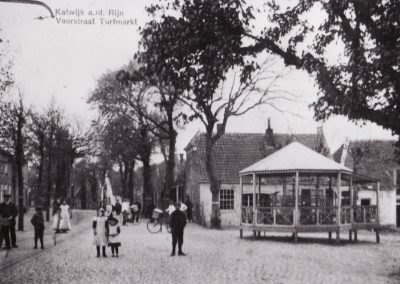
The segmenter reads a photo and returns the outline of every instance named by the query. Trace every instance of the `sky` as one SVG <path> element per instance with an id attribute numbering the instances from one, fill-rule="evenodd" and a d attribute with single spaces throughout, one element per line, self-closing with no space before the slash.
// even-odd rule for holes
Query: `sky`
<path id="1" fill-rule="evenodd" d="M 74 120 L 78 121 L 84 127 L 88 127 L 96 114 L 86 102 L 91 91 L 95 88 L 97 80 L 107 71 L 118 69 L 129 62 L 138 49 L 139 27 L 144 25 L 149 19 L 143 8 L 152 1 L 140 0 L 47 0 L 46 2 L 56 15 L 55 19 L 47 18 L 40 20 L 34 18 L 50 16 L 46 9 L 39 6 L 0 2 L 0 36 L 3 40 L 3 46 L 13 61 L 13 71 L 16 84 L 24 94 L 24 98 L 28 104 L 37 109 L 45 108 L 53 100 Z M 247 114 L 230 120 L 227 126 L 227 132 L 264 132 L 269 118 L 275 133 L 316 133 L 317 127 L 323 125 L 325 134 L 332 151 L 336 150 L 346 139 L 394 139 L 391 133 L 372 123 L 360 124 L 350 123 L 345 117 L 333 117 L 323 123 L 313 120 L 313 111 L 308 106 L 317 98 L 317 91 L 313 79 L 303 72 L 291 70 L 279 86 L 289 91 L 297 96 L 299 102 L 282 104 L 283 113 L 267 107 L 258 108 Z M 177 146 L 178 153 L 184 153 L 184 148 L 196 132 L 204 130 L 199 121 L 187 125 L 179 131 Z M 104 24 L 106 20 L 133 20 L 131 25 Z M 68 20 L 88 20 L 95 18 L 95 24 L 66 24 Z M 76 16 L 66 15 L 66 13 L 75 13 L 83 10 L 84 15 Z M 260 18 L 256 24 L 259 29 L 263 24 Z M 88 15 L 90 10 L 94 15 Z"/>

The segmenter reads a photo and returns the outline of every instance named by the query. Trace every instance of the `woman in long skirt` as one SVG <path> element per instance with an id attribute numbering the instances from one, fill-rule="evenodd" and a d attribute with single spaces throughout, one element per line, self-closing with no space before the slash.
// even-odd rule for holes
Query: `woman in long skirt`
<path id="1" fill-rule="evenodd" d="M 61 217 L 60 221 L 60 225 L 59 229 L 64 232 L 65 232 L 71 229 L 70 212 L 70 208 L 64 199 L 62 206 L 61 204 L 60 208 L 61 210 L 60 217 Z"/>
<path id="2" fill-rule="evenodd" d="M 107 240 L 108 228 L 107 217 L 105 217 L 105 212 L 103 208 L 102 208 L 97 212 L 97 216 L 93 218 L 93 226 L 94 240 L 93 242 L 96 247 L 97 251 L 97 257 L 100 257 L 100 246 L 102 247 L 102 251 L 103 257 L 107 257 L 105 250 L 108 242 Z"/>

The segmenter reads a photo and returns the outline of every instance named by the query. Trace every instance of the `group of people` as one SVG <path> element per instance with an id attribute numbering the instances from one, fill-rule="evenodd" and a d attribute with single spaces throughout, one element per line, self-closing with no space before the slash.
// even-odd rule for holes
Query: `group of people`
<path id="1" fill-rule="evenodd" d="M 131 203 L 128 199 L 124 199 L 121 205 L 118 200 L 115 206 L 115 210 L 118 216 L 117 208 L 120 208 L 123 217 L 122 224 L 122 225 L 126 226 L 127 222 L 131 222 L 133 223 L 136 221 L 138 224 L 139 220 L 140 213 L 142 209 L 141 203 L 138 201 Z"/>
<path id="2" fill-rule="evenodd" d="M 16 205 L 11 200 L 11 195 L 8 193 L 4 193 L 4 202 L 0 203 L 0 248 L 2 248 L 3 240 L 5 241 L 5 249 L 17 248 L 15 227 L 16 225 L 16 218 L 19 212 Z M 53 228 L 56 233 L 65 232 L 71 229 L 71 220 L 70 208 L 65 200 L 61 202 L 60 197 L 53 202 Z M 34 249 L 38 249 L 38 241 L 40 241 L 41 249 L 44 249 L 44 244 L 43 240 L 45 228 L 45 221 L 43 213 L 43 207 L 39 205 L 35 208 L 35 213 L 31 219 L 31 223 L 34 229 Z"/>
<path id="3" fill-rule="evenodd" d="M 105 215 L 105 208 L 100 208 L 97 212 L 97 216 L 93 218 L 92 226 L 93 230 L 94 238 L 93 242 L 96 247 L 97 251 L 97 257 L 100 257 L 100 247 L 102 250 L 102 256 L 107 258 L 106 248 L 108 245 L 111 249 L 112 257 L 118 257 L 119 249 L 121 245 L 120 238 L 121 229 L 120 228 L 118 219 L 114 217 L 112 213 L 108 216 Z"/>

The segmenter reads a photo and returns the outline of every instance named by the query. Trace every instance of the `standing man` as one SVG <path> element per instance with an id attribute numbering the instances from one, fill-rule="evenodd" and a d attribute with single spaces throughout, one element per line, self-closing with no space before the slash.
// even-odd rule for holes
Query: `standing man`
<path id="1" fill-rule="evenodd" d="M 117 217 L 118 216 L 120 215 L 122 210 L 122 206 L 120 202 L 119 203 L 119 199 L 117 199 L 116 202 L 115 206 L 114 204 L 114 209 L 116 213 Z"/>
<path id="2" fill-rule="evenodd" d="M 16 226 L 16 218 L 18 215 L 18 210 L 15 204 L 11 202 L 10 203 L 11 196 L 9 193 L 5 193 L 4 196 L 4 202 L 0 204 L 0 215 L 2 219 L 6 221 L 2 223 L 1 229 L 6 245 L 6 249 L 10 249 L 12 244 L 12 247 L 17 248 L 16 241 L 15 224 Z M 10 236 L 11 238 L 11 245 L 10 242 Z"/>
<path id="3" fill-rule="evenodd" d="M 184 213 L 180 209 L 181 205 L 179 202 L 174 204 L 175 208 L 170 217 L 170 224 L 172 236 L 172 251 L 171 256 L 175 255 L 176 244 L 178 243 L 178 255 L 181 256 L 185 256 L 186 254 L 182 252 L 183 239 L 184 229 L 186 225 L 186 217 Z"/>
<path id="4" fill-rule="evenodd" d="M 192 222 L 193 220 L 193 205 L 188 195 L 186 196 L 186 200 L 185 202 L 187 206 L 187 216 L 188 222 Z"/>

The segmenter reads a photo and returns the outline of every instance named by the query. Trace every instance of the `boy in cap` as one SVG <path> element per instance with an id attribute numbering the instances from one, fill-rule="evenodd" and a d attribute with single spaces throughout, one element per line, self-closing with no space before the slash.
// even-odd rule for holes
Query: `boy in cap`
<path id="1" fill-rule="evenodd" d="M 45 229 L 44 222 L 44 218 L 41 205 L 40 207 L 39 205 L 37 208 L 36 206 L 36 212 L 33 216 L 31 220 L 31 222 L 34 227 L 34 238 L 35 244 L 34 249 L 37 249 L 37 243 L 38 239 L 40 240 L 41 248 L 42 249 L 44 249 L 43 241 L 44 229 Z"/>

